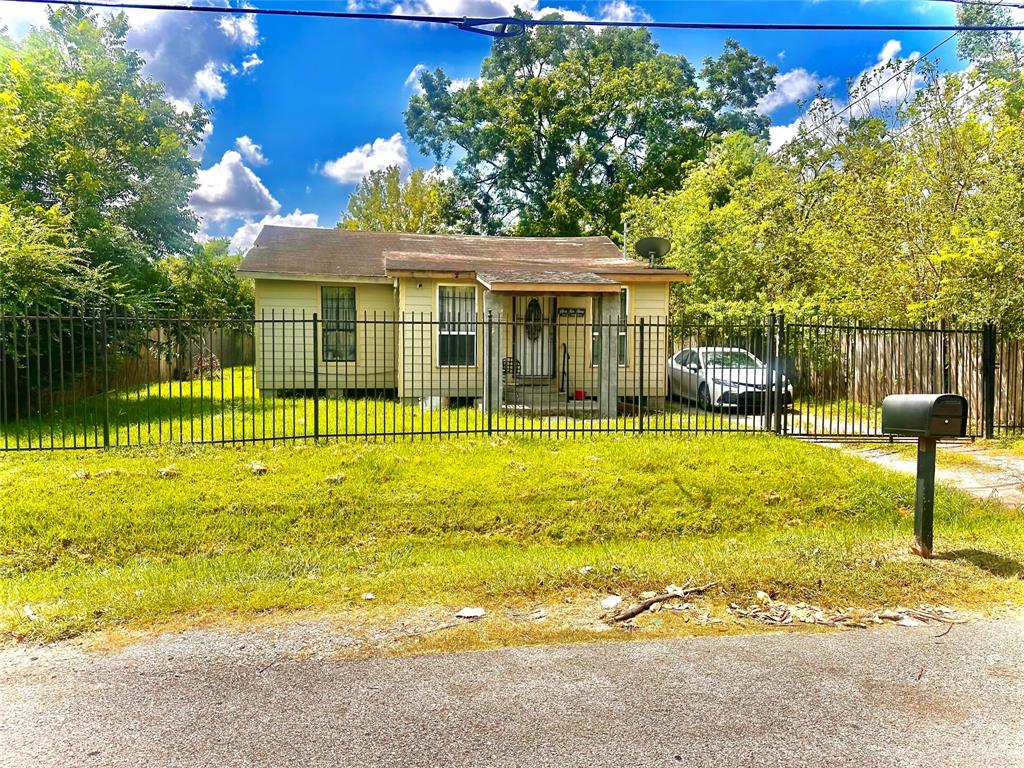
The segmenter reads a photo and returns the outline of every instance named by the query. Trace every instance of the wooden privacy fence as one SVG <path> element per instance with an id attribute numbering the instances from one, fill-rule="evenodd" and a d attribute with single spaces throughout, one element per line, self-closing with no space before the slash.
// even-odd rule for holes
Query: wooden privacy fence
<path id="1" fill-rule="evenodd" d="M 833 321 L 790 322 L 780 313 L 743 323 L 679 321 L 656 317 L 631 317 L 609 324 L 571 315 L 549 319 L 488 316 L 438 319 L 426 314 L 380 313 L 339 321 L 281 311 L 243 320 L 148 317 L 123 318 L 102 314 L 0 316 L 0 450 L 83 448 L 166 443 L 227 443 L 331 438 L 422 439 L 451 435 L 506 434 L 565 437 L 598 433 L 767 432 L 818 439 L 882 438 L 880 406 L 885 395 L 903 392 L 953 392 L 965 395 L 971 407 L 970 436 L 1024 435 L 1024 342 L 1000 338 L 994 327 L 886 326 Z"/>

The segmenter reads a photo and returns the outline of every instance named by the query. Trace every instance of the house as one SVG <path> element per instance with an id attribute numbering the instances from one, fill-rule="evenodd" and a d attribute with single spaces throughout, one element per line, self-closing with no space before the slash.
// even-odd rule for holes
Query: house
<path id="1" fill-rule="evenodd" d="M 240 265 L 240 273 L 255 280 L 256 312 L 256 376 L 260 390 L 279 393 L 316 389 L 341 394 L 384 392 L 409 402 L 477 401 L 490 410 L 530 399 L 552 403 L 574 399 L 593 402 L 602 414 L 614 413 L 619 400 L 664 397 L 670 285 L 690 278 L 687 274 L 628 258 L 606 237 L 524 238 L 404 234 L 265 226 Z M 615 349 L 614 358 L 602 358 L 601 349 Z M 641 317 L 649 329 L 640 334 Z"/>

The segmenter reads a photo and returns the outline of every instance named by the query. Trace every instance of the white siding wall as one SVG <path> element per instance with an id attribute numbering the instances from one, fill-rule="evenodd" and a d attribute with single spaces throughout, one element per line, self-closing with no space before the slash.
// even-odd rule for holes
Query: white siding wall
<path id="1" fill-rule="evenodd" d="M 316 350 L 319 367 L 319 385 L 323 389 L 395 388 L 395 293 L 392 284 L 358 283 L 321 283 L 308 281 L 265 280 L 257 279 L 255 283 L 256 297 L 256 369 L 258 386 L 267 389 L 312 389 L 314 380 L 313 370 L 312 317 L 316 312 L 322 321 L 321 285 L 351 285 L 355 287 L 357 322 L 356 361 L 349 363 L 323 362 L 322 347 Z"/>

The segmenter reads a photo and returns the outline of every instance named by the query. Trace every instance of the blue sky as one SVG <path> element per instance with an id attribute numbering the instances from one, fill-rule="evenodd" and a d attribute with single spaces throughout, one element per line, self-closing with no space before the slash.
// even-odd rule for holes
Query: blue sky
<path id="1" fill-rule="evenodd" d="M 132 11 L 129 43 L 143 52 L 150 76 L 163 81 L 172 97 L 183 106 L 200 100 L 212 109 L 212 131 L 201 148 L 199 185 L 193 203 L 207 235 L 232 237 L 235 248 L 247 247 L 264 221 L 328 227 L 336 223 L 356 182 L 364 172 L 396 162 L 410 168 L 430 164 L 404 136 L 403 111 L 412 90 L 409 75 L 417 66 L 442 67 L 454 78 L 474 78 L 491 45 L 487 38 L 453 30 L 404 23 L 263 17 L 216 18 L 211 14 Z M 818 82 L 826 83 L 828 95 L 843 104 L 847 98 L 847 81 L 888 59 L 924 52 L 948 35 L 940 32 L 864 33 L 658 31 L 656 36 L 665 51 L 683 54 L 698 65 L 705 55 L 716 55 L 729 35 L 780 68 L 778 93 L 763 105 L 775 125 L 773 141 L 782 141 L 800 116 L 796 101 L 813 96 Z M 954 5 L 926 0 L 722 0 L 715 2 L 652 0 L 601 0 L 594 2 L 519 0 L 519 5 L 536 9 L 556 8 L 591 18 L 653 18 L 658 20 L 889 23 L 953 23 Z M 509 12 L 515 0 L 374 0 L 362 6 L 427 14 L 489 16 Z M 44 16 L 41 8 L 0 1 L 0 20 L 18 36 Z M 334 2 L 252 0 L 255 5 L 345 9 L 361 0 Z M 952 41 L 938 52 L 942 69 L 962 69 Z"/>

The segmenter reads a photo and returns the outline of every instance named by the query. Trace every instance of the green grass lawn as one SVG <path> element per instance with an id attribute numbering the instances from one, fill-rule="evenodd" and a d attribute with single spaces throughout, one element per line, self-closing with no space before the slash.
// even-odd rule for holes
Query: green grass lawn
<path id="1" fill-rule="evenodd" d="M 95 630 L 250 617 L 270 611 L 362 608 L 360 593 L 375 592 L 374 610 L 481 604 L 492 608 L 536 600 L 555 600 L 579 590 L 613 590 L 624 594 L 674 583 L 717 581 L 715 600 L 747 599 L 757 590 L 834 607 L 936 602 L 974 608 L 1024 600 L 1024 530 L 1019 513 L 944 488 L 938 493 L 936 539 L 940 559 L 926 562 L 906 555 L 912 532 L 913 480 L 828 448 L 763 436 L 648 436 L 559 441 L 499 439 L 313 446 L 172 448 L 0 455 L 0 638 L 47 641 Z M 266 474 L 253 474 L 254 460 L 268 466 Z"/>
<path id="2" fill-rule="evenodd" d="M 103 447 L 105 419 L 111 447 L 175 444 L 179 445 L 324 436 L 401 436 L 412 440 L 440 432 L 451 434 L 485 434 L 487 430 L 524 435 L 558 434 L 577 435 L 593 431 L 631 433 L 638 430 L 640 419 L 634 414 L 613 419 L 595 419 L 582 404 L 565 416 L 538 416 L 512 410 L 488 418 L 476 407 L 456 407 L 430 410 L 381 396 L 341 399 L 325 396 L 315 405 L 313 397 L 264 397 L 256 386 L 252 366 L 227 367 L 217 379 L 165 382 L 114 391 L 106 402 L 100 395 L 76 399 L 68 395 L 44 396 L 31 413 L 22 413 L 0 428 L 0 448 L 22 447 L 47 448 L 54 446 Z M 719 431 L 726 429 L 756 430 L 756 425 L 728 414 L 699 412 L 674 404 L 667 408 L 652 407 L 644 416 L 644 428 L 651 431 Z M 436 381 L 438 392 L 443 390 L 444 380 Z"/>

